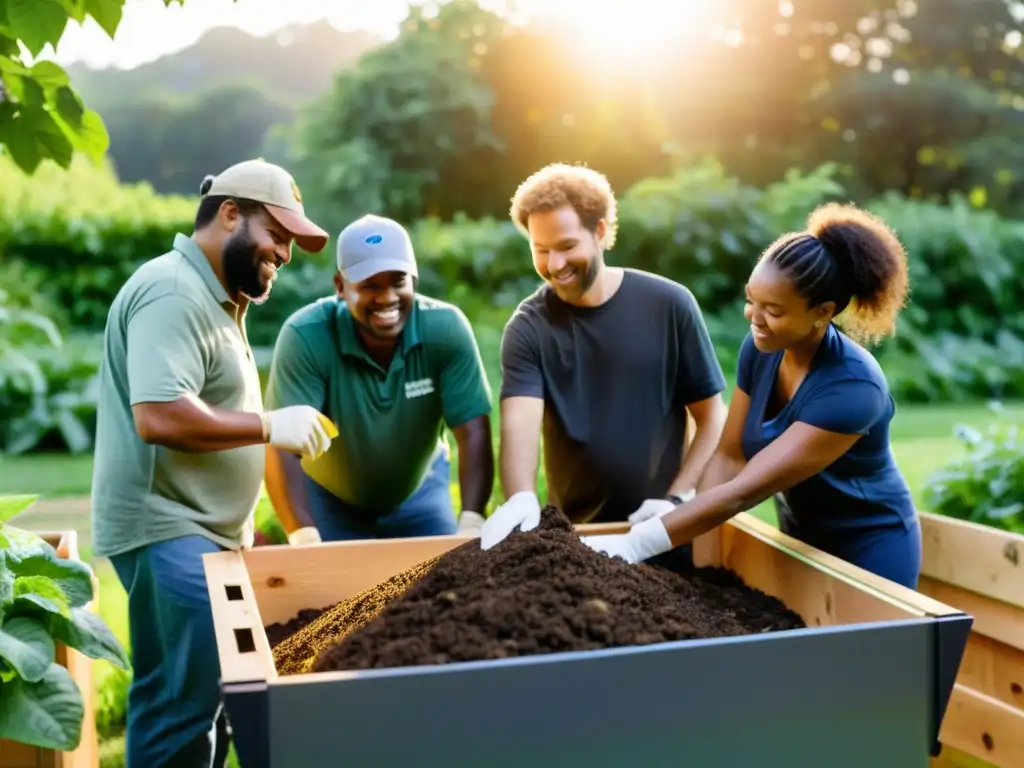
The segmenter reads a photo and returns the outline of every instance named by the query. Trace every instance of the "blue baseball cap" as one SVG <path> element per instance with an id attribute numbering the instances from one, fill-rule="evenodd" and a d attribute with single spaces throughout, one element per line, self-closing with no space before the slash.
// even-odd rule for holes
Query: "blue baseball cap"
<path id="1" fill-rule="evenodd" d="M 337 267 L 346 282 L 358 283 L 382 272 L 393 271 L 402 272 L 418 278 L 418 270 L 410 236 L 402 225 L 392 219 L 368 214 L 347 225 L 340 234 L 337 246 Z"/>

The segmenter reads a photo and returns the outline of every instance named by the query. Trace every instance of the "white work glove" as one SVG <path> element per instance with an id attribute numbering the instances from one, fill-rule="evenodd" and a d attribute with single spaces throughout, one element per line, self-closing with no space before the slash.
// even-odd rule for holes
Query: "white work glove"
<path id="1" fill-rule="evenodd" d="M 322 543 L 322 539 L 316 526 L 306 526 L 297 529 L 288 534 L 288 541 L 291 546 L 301 546 Z"/>
<path id="2" fill-rule="evenodd" d="M 485 550 L 489 549 L 502 541 L 518 526 L 521 531 L 528 531 L 538 527 L 540 520 L 540 506 L 538 498 L 533 491 L 523 491 L 515 494 L 496 510 L 484 523 L 481 529 L 481 549 Z"/>
<path id="3" fill-rule="evenodd" d="M 464 509 L 461 513 L 458 526 L 458 534 L 479 537 L 485 520 L 483 516 L 475 512 Z"/>
<path id="4" fill-rule="evenodd" d="M 331 443 L 331 439 L 321 421 L 319 412 L 310 406 L 296 405 L 281 408 L 266 413 L 269 430 L 269 444 L 277 448 L 309 458 L 314 458 L 327 451 Z"/>
<path id="5" fill-rule="evenodd" d="M 668 551 L 673 548 L 667 531 L 660 517 L 654 517 L 636 524 L 627 534 L 581 536 L 581 541 L 592 549 L 612 557 L 621 557 L 632 565 Z"/>
<path id="6" fill-rule="evenodd" d="M 667 499 L 646 499 L 637 510 L 628 517 L 628 521 L 631 526 L 652 518 L 664 516 L 675 509 L 677 505 Z M 695 493 L 694 490 L 680 495 L 680 497 L 684 503 L 694 497 Z"/>

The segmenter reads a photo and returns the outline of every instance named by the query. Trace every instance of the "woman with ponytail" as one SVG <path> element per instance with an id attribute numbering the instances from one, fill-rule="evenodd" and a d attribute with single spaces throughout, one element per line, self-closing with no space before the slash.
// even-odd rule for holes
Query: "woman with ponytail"
<path id="1" fill-rule="evenodd" d="M 912 496 L 890 450 L 889 424 L 896 410 L 882 370 L 865 346 L 892 333 L 909 286 L 904 248 L 884 222 L 857 207 L 828 204 L 811 213 L 806 231 L 783 235 L 762 254 L 747 283 L 745 314 L 751 327 L 739 353 L 737 382 L 722 438 L 699 483 L 696 496 L 664 514 L 633 519 L 629 534 L 584 539 L 591 547 L 636 563 L 685 543 L 774 496 L 782 532 L 897 583 L 916 589 L 921 561 L 921 534 Z"/>

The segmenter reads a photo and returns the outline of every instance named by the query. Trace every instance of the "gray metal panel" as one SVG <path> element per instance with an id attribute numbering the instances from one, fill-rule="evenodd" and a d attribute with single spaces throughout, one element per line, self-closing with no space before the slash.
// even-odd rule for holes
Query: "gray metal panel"
<path id="1" fill-rule="evenodd" d="M 927 768 L 930 722 L 934 704 L 934 622 L 921 620 L 821 628 L 751 636 L 421 668 L 362 672 L 349 679 L 270 686 L 271 766 L 285 768 L 306 765 L 439 768 L 538 768 L 560 766 L 757 768 Z"/>

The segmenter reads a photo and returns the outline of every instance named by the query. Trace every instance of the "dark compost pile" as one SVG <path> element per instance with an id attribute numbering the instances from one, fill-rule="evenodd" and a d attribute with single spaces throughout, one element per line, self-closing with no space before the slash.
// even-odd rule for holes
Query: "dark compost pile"
<path id="1" fill-rule="evenodd" d="M 377 586 L 328 610 L 275 647 L 274 656 L 279 674 L 433 664 L 759 633 L 804 627 L 802 619 L 778 600 L 746 586 L 733 572 L 719 568 L 696 568 L 687 563 L 631 565 L 587 548 L 564 515 L 551 506 L 544 508 L 540 526 L 529 533 L 516 531 L 493 549 L 482 552 L 476 539 L 408 570 Z"/>

